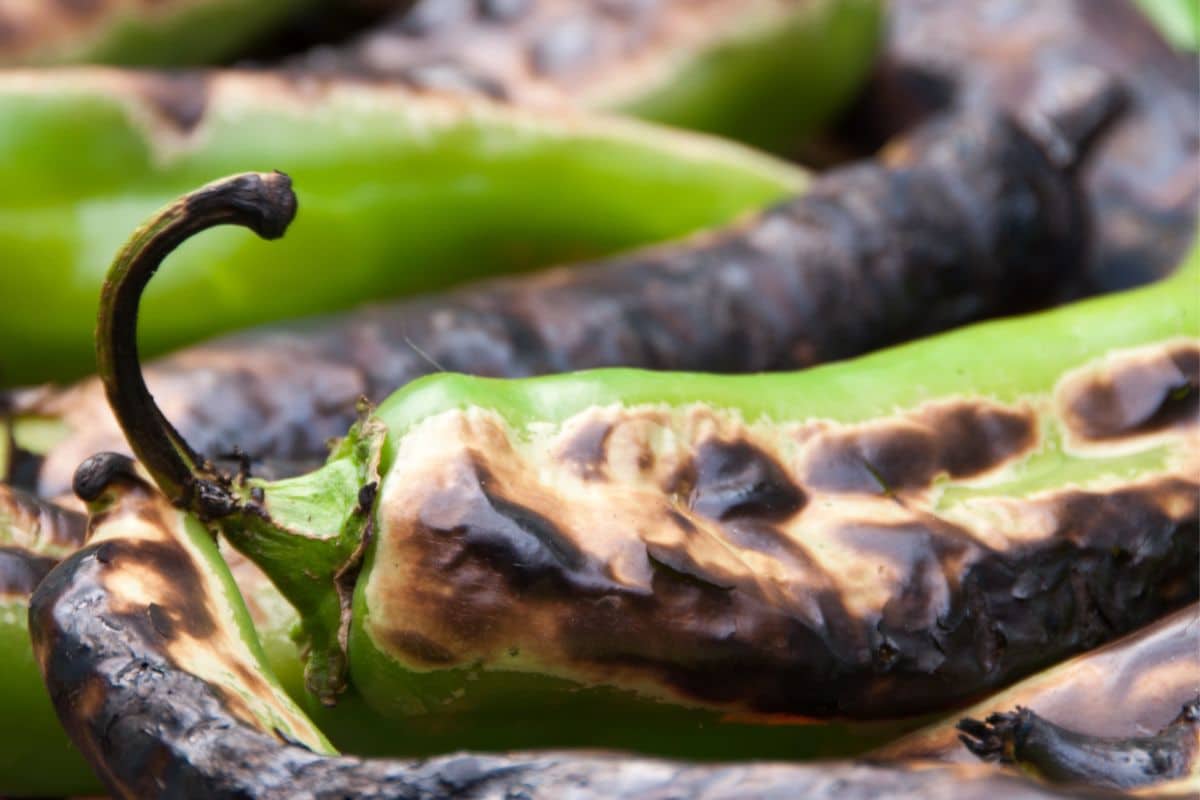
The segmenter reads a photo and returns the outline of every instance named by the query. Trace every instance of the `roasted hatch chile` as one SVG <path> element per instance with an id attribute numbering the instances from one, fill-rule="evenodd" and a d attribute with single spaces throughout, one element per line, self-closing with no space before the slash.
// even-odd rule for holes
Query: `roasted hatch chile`
<path id="1" fill-rule="evenodd" d="M 973 113 L 931 123 L 895 143 L 889 163 L 866 162 L 817 177 L 804 193 L 751 218 L 680 241 L 548 273 L 489 283 L 450 294 L 360 310 L 344 317 L 294 323 L 229 337 L 183 351 L 147 368 L 148 383 L 185 438 L 209 458 L 239 450 L 296 474 L 323 461 L 328 439 L 345 433 L 360 395 L 376 403 L 415 378 L 440 369 L 505 378 L 606 366 L 741 372 L 794 368 L 849 356 L 986 316 L 1031 308 L 1067 292 L 1085 256 L 1089 228 L 1073 178 L 1075 159 L 1055 164 L 1026 129 L 1004 115 Z M 13 397 L 19 441 L 38 458 L 16 459 L 17 473 L 43 496 L 64 496 L 76 465 L 93 453 L 127 447 L 96 379 L 60 392 L 38 388 Z M 1061 120 L 1084 116 L 1092 123 L 1070 128 L 1082 140 L 1099 126 L 1113 97 L 1102 92 L 1062 111 Z"/>
<path id="2" fill-rule="evenodd" d="M 1020 706 L 1028 708 L 1045 718 L 1066 721 L 1077 731 L 1091 737 L 1125 739 L 1151 734 L 1169 723 L 1198 690 L 1197 677 L 1200 673 L 1200 606 L 1193 604 L 1103 647 L 1058 664 L 999 693 L 974 706 L 874 751 L 872 757 L 887 760 L 935 760 L 952 763 L 972 763 L 975 758 L 960 742 L 957 724 L 964 716 L 979 719 Z"/>
<path id="3" fill-rule="evenodd" d="M 303 78 L 228 73 L 161 75 L 95 70 L 0 74 L 0 235 L 0 379 L 8 385 L 90 372 L 93 314 L 104 267 L 128 230 L 161 204 L 213 176 L 267 164 L 286 168 L 307 186 L 304 218 L 277 253 L 251 255 L 245 234 L 225 231 L 203 239 L 160 286 L 141 341 L 151 353 L 227 329 L 289 316 L 327 312 L 372 299 L 430 290 L 466 279 L 609 252 L 711 226 L 803 189 L 803 173 L 731 144 L 627 121 L 590 119 L 573 112 L 535 113 L 471 99 Z"/>
<path id="4" fill-rule="evenodd" d="M 1183 707 L 1174 720 L 1155 735 L 1121 738 L 1095 737 L 1062 727 L 1023 707 L 1011 712 L 991 714 L 984 722 L 967 717 L 958 724 L 964 745 L 983 760 L 1014 764 L 1049 781 L 1057 783 L 1085 783 L 1118 789 L 1132 789 L 1165 784 L 1180 793 L 1200 791 L 1200 695 Z"/>
<path id="5" fill-rule="evenodd" d="M 278 483 L 231 479 L 197 456 L 154 405 L 137 365 L 136 316 L 140 294 L 164 256 L 188 236 L 212 224 L 233 223 L 275 237 L 295 210 L 283 176 L 250 174 L 205 187 L 193 214 L 169 214 L 140 230 L 115 260 L 106 281 L 97 330 L 99 374 L 134 451 L 171 500 L 199 515 L 262 568 L 300 612 L 308 651 L 306 685 L 322 701 L 332 703 L 348 682 L 380 713 L 398 715 L 472 711 L 518 715 L 588 706 L 606 686 L 629 692 L 628 701 L 771 715 L 878 719 L 941 709 L 1146 623 L 1197 597 L 1200 344 L 1199 249 L 1178 276 L 1153 288 L 1027 319 L 987 324 L 853 361 L 791 374 L 738 377 L 614 370 L 510 381 L 440 373 L 410 384 L 356 424 L 321 471 Z"/>
<path id="6" fill-rule="evenodd" d="M 62 723 L 114 797 L 180 796 L 215 798 L 432 798 L 522 797 L 527 798 L 785 798 L 1049 798 L 1067 795 L 984 765 L 931 767 L 917 763 L 881 766 L 848 763 L 704 765 L 608 755 L 551 752 L 493 756 L 465 753 L 415 761 L 382 761 L 332 755 L 320 735 L 272 683 L 228 573 L 205 530 L 146 484 L 123 455 L 101 454 L 82 464 L 76 486 L 92 511 L 89 543 L 52 572 L 36 590 L 29 613 L 35 651 Z"/>
<path id="7" fill-rule="evenodd" d="M 29 2 L 25 0 L 0 0 L 0 65 L 82 62 L 136 65 L 179 65 L 205 63 L 229 56 L 280 21 L 313 4 L 313 0 L 104 0 L 81 2 Z"/>
<path id="8" fill-rule="evenodd" d="M 1100 140 L 1080 175 L 1094 225 L 1094 244 L 1090 256 L 1090 291 L 1111 291 L 1151 281 L 1168 273 L 1184 254 L 1195 232 L 1200 204 L 1200 137 L 1196 137 L 1196 121 L 1200 116 L 1200 64 L 1195 53 L 1174 52 L 1130 0 L 1011 0 L 1000 14 L 992 0 L 960 0 L 944 3 L 921 0 L 891 0 L 887 39 L 875 74 L 841 126 L 842 137 L 871 147 L 945 106 L 1000 106 L 1028 115 L 1102 76 L 1119 76 L 1128 94 L 1128 110 Z"/>
<path id="9" fill-rule="evenodd" d="M 882 3 L 877 0 L 658 0 L 647 2 L 556 0 L 504 3 L 480 0 L 423 0 L 391 17 L 382 27 L 340 48 L 321 47 L 292 64 L 298 69 L 356 74 L 401 81 L 413 86 L 489 96 L 523 104 L 552 106 L 575 104 L 629 114 L 670 125 L 715 133 L 773 150 L 789 149 L 849 100 L 870 67 L 882 30 Z"/>
<path id="10" fill-rule="evenodd" d="M 82 515 L 50 506 L 25 493 L 0 484 L 0 673 L 3 677 L 3 689 L 0 693 L 0 718 L 10 723 L 0 727 L 0 794 L 7 797 L 31 795 L 93 793 L 100 788 L 89 767 L 73 747 L 55 718 L 54 711 L 45 690 L 30 646 L 27 624 L 29 594 L 58 560 L 83 544 L 86 519 Z"/>

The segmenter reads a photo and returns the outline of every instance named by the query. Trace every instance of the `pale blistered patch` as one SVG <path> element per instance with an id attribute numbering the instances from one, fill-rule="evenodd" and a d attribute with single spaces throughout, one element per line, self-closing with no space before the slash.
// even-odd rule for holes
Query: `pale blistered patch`
<path id="1" fill-rule="evenodd" d="M 110 609 L 151 639 L 161 642 L 162 652 L 176 664 L 204 680 L 221 694 L 230 713 L 256 728 L 286 731 L 289 737 L 319 752 L 327 747 L 322 736 L 279 688 L 264 676 L 260 662 L 235 625 L 237 599 L 230 596 L 232 584 L 226 584 L 207 568 L 207 559 L 183 528 L 187 518 L 160 496 L 148 496 L 148 490 L 131 489 L 112 508 L 93 516 L 91 544 L 98 545 L 96 559 L 110 567 L 100 574 L 110 598 Z"/>
<path id="2" fill-rule="evenodd" d="M 383 487 L 375 567 L 367 578 L 368 632 L 379 647 L 413 670 L 479 665 L 486 669 L 539 671 L 591 684 L 615 685 L 674 700 L 722 707 L 805 714 L 877 713 L 877 707 L 920 708 L 920 695 L 970 694 L 1063 648 L 1064 654 L 1099 641 L 1094 626 L 1134 624 L 1143 603 L 1177 604 L 1188 597 L 1196 578 L 1174 573 L 1195 547 L 1198 479 L 1175 458 L 1172 467 L 1121 482 L 1097 468 L 1097 481 L 1067 482 L 1022 497 L 1002 489 L 1044 447 L 1043 432 L 1062 428 L 1047 397 L 1031 397 L 1014 407 L 969 397 L 942 401 L 855 426 L 828 420 L 748 423 L 737 415 L 701 407 L 592 408 L 558 424 L 515 430 L 496 414 L 479 408 L 443 412 L 405 433 Z M 1195 425 L 1176 428 L 1168 444 L 1184 453 L 1197 445 Z M 976 494 L 941 511 L 940 496 L 961 486 Z"/>

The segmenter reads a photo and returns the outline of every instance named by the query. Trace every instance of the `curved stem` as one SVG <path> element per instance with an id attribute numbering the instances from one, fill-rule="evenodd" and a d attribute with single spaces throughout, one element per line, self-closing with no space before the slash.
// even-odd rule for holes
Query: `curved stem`
<path id="1" fill-rule="evenodd" d="M 226 480 L 215 474 L 161 413 L 144 382 L 138 357 L 136 325 L 141 294 L 165 257 L 192 235 L 222 224 L 243 225 L 267 240 L 282 236 L 296 213 L 296 200 L 289 177 L 282 173 L 242 173 L 211 183 L 168 205 L 135 232 L 113 261 L 102 288 L 96 335 L 98 370 L 111 406 L 133 450 L 165 494 L 174 502 L 209 518 L 225 515 L 237 507 Z"/>

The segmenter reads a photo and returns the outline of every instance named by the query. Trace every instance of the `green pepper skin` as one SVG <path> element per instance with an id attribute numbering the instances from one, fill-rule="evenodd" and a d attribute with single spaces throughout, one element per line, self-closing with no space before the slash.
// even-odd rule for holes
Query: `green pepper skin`
<path id="1" fill-rule="evenodd" d="M 284 246 L 264 255 L 241 232 L 217 231 L 183 254 L 152 294 L 156 299 L 144 325 L 142 345 L 151 354 L 228 329 L 285 317 L 331 311 L 375 299 L 437 288 L 471 278 L 604 253 L 712 226 L 801 189 L 806 178 L 794 168 L 726 143 L 625 121 L 588 119 L 571 112 L 540 113 L 510 109 L 480 101 L 343 83 L 226 73 L 169 77 L 95 70 L 46 73 L 18 72 L 0 76 L 0 184 L 10 189 L 0 201 L 0 263 L 28 266 L 0 271 L 0 382 L 11 384 L 67 378 L 90 371 L 95 300 L 105 265 L 127 232 L 156 207 L 209 177 L 267 163 L 303 177 L 307 188 L 304 216 Z"/>
<path id="2" fill-rule="evenodd" d="M 273 484 L 232 479 L 202 460 L 166 421 L 145 388 L 136 360 L 136 318 L 140 294 L 164 255 L 199 229 L 230 222 L 278 237 L 294 211 L 283 176 L 250 174 L 205 187 L 183 203 L 137 232 L 110 270 L 97 327 L 99 372 L 131 446 L 169 498 L 198 514 L 264 569 L 300 613 L 308 652 L 306 686 L 327 705 L 350 685 L 381 714 L 399 717 L 470 713 L 524 718 L 618 707 L 653 713 L 667 706 L 756 716 L 879 719 L 943 709 L 1127 631 L 1196 598 L 1200 493 L 1196 469 L 1200 380 L 1200 248 L 1177 277 L 1152 288 L 1023 319 L 981 325 L 867 357 L 798 373 L 736 377 L 606 370 L 508 382 L 441 373 L 413 383 L 360 420 L 318 473 Z"/>
<path id="3" fill-rule="evenodd" d="M 576 798 L 774 798 L 988 798 L 998 796 L 1027 799 L 1096 796 L 1085 790 L 1066 794 L 985 765 L 931 767 L 915 762 L 878 766 L 850 762 L 717 764 L 657 760 L 614 754 L 557 751 L 496 755 L 463 752 L 418 761 L 374 760 L 332 755 L 321 737 L 280 692 L 268 673 L 227 571 L 202 527 L 154 491 L 120 454 L 100 454 L 82 464 L 74 485 L 91 510 L 91 542 L 55 569 L 39 586 L 31 602 L 30 624 L 38 660 L 62 723 L 114 797 L 179 796 L 215 798 L 477 798 L 481 797 Z M 729 743 L 729 730 L 714 729 L 710 736 Z"/>
<path id="4" fill-rule="evenodd" d="M 83 3 L 55 2 L 18 3 L 0 4 L 0 65 L 40 65 L 87 62 L 120 65 L 153 65 L 166 66 L 210 63 L 235 54 L 241 48 L 283 20 L 312 5 L 314 0 L 173 0 L 150 2 L 143 0 L 103 0 Z"/>
<path id="5" fill-rule="evenodd" d="M 324 46 L 288 64 L 297 69 L 365 75 L 412 85 L 501 98 L 519 104 L 549 107 L 573 105 L 631 115 L 669 125 L 709 132 L 775 151 L 791 151 L 849 100 L 871 67 L 883 27 L 883 3 L 876 0 L 674 0 L 614 5 L 600 0 L 538 0 L 510 6 L 425 0 L 390 17 L 376 29 L 340 47 Z"/>

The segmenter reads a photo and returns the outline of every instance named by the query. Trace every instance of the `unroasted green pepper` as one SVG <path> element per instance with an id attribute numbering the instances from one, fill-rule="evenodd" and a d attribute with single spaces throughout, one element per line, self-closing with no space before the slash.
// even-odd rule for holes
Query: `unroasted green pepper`
<path id="1" fill-rule="evenodd" d="M 927 712 L 948 706 L 1138 626 L 1198 596 L 1197 400 L 1200 396 L 1199 249 L 1176 278 L 1151 288 L 1031 318 L 984 325 L 849 362 L 793 374 L 728 377 L 613 370 L 508 382 L 441 373 L 414 383 L 361 419 L 318 473 L 277 483 L 236 480 L 211 468 L 174 431 L 147 393 L 137 363 L 135 322 L 140 293 L 166 252 L 210 223 L 235 222 L 271 238 L 282 234 L 295 207 L 282 175 L 247 175 L 201 189 L 186 215 L 176 209 L 137 232 L 108 273 L 98 326 L 99 371 L 131 446 L 171 501 L 196 513 L 263 568 L 301 614 L 308 653 L 306 682 L 313 695 L 331 704 L 350 682 L 366 702 L 384 715 L 501 714 L 507 719 L 671 706 L 742 714 L 869 719 Z"/>
<path id="2" fill-rule="evenodd" d="M 593 120 L 571 112 L 534 113 L 466 99 L 310 79 L 224 73 L 163 76 L 96 70 L 13 72 L 0 76 L 0 227 L 0 383 L 71 377 L 89 371 L 95 298 L 106 263 L 127 232 L 162 203 L 212 176 L 267 163 L 289 170 L 308 185 L 303 220 L 283 247 L 265 257 L 249 252 L 246 234 L 226 230 L 203 238 L 154 290 L 155 308 L 144 322 L 142 345 L 152 353 L 226 329 L 279 318 L 344 308 L 360 302 L 440 287 L 468 278 L 598 254 L 710 226 L 801 189 L 806 177 L 794 168 L 723 142 L 617 120 Z"/>

